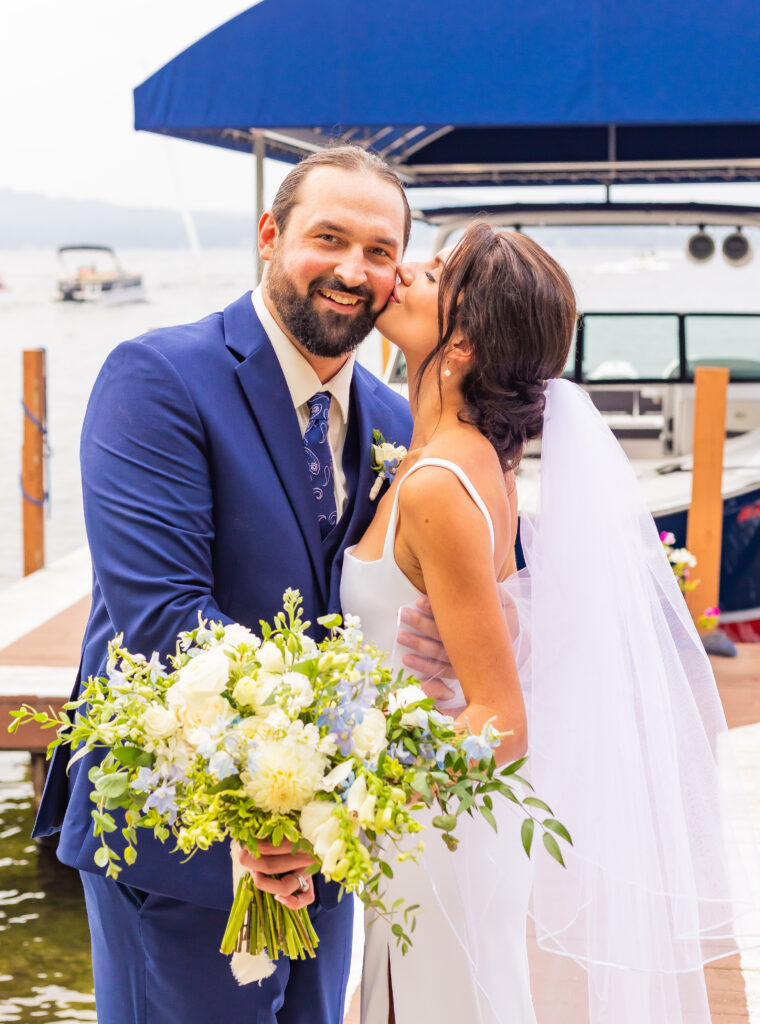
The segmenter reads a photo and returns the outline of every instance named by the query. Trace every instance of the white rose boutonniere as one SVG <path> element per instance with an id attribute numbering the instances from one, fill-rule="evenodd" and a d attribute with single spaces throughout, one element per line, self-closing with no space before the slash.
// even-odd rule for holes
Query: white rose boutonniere
<path id="1" fill-rule="evenodd" d="M 377 477 L 373 485 L 369 495 L 371 502 L 376 499 L 385 480 L 391 481 L 395 475 L 400 464 L 407 454 L 407 450 L 404 446 L 387 442 L 380 431 L 376 429 L 373 432 L 372 457 L 372 469 L 377 473 Z"/>

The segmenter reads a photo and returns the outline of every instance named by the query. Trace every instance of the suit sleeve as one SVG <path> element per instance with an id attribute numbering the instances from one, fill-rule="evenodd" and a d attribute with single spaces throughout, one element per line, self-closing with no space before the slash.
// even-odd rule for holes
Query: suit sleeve
<path id="1" fill-rule="evenodd" d="M 212 490 L 207 442 L 201 418 L 185 384 L 171 363 L 158 350 L 137 341 L 120 344 L 108 357 L 95 384 L 86 413 L 81 442 L 81 462 L 85 521 L 94 570 L 114 631 L 124 633 L 125 646 L 148 655 L 155 650 L 165 655 L 174 651 L 178 632 L 196 627 L 199 610 L 205 618 L 230 622 L 215 603 L 212 553 L 214 534 Z"/>

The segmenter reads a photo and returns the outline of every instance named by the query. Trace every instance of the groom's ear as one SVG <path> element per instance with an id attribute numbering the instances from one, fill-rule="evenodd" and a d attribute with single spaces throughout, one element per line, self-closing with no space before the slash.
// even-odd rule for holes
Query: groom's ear
<path id="1" fill-rule="evenodd" d="M 272 258 L 279 233 L 271 211 L 267 211 L 263 215 L 259 223 L 258 230 L 258 243 L 259 253 L 262 260 L 267 261 L 271 260 Z"/>

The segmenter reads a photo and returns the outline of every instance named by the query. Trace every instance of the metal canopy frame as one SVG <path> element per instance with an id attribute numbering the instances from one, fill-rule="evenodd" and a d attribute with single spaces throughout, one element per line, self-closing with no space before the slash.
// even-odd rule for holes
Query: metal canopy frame
<path id="1" fill-rule="evenodd" d="M 412 210 L 414 220 L 439 228 L 434 241 L 434 252 L 443 248 L 451 235 L 475 218 L 485 220 L 494 226 L 512 225 L 518 231 L 521 227 L 566 226 L 676 226 L 694 226 L 760 227 L 760 207 L 743 205 L 694 203 L 634 203 L 593 202 L 589 203 L 521 204 L 491 204 Z"/>

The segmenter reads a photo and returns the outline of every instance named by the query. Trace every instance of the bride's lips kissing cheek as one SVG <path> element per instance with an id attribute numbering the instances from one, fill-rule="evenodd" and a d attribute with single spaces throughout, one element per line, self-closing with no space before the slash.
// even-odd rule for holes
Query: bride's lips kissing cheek
<path id="1" fill-rule="evenodd" d="M 377 327 L 388 339 L 400 347 L 408 355 L 426 355 L 435 346 L 438 335 L 438 295 L 440 278 L 443 266 L 451 250 L 441 250 L 433 259 L 424 262 L 406 263 L 398 267 L 396 284 L 385 308 L 377 321 Z"/>

